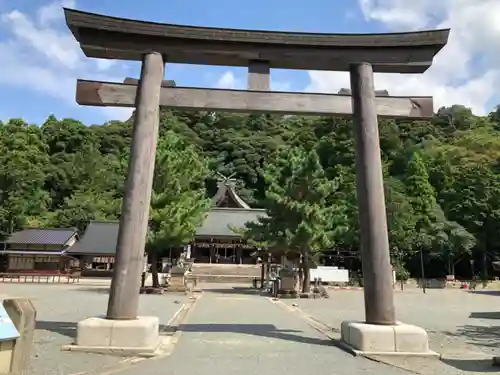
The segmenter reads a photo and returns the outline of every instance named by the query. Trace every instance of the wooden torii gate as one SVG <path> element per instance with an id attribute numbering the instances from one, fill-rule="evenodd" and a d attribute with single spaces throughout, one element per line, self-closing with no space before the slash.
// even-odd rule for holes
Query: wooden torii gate
<path id="1" fill-rule="evenodd" d="M 422 73 L 430 67 L 434 56 L 447 42 L 449 30 L 442 30 L 387 34 L 343 35 L 240 30 L 172 25 L 117 18 L 65 9 L 66 22 L 87 57 L 143 61 L 140 81 L 120 83 L 78 80 L 76 98 L 80 105 L 136 107 L 129 164 L 118 239 L 115 268 L 106 319 L 125 320 L 137 318 L 140 278 L 147 227 L 159 122 L 159 106 L 182 109 L 334 116 L 353 116 L 356 151 L 356 179 L 361 237 L 366 324 L 380 326 L 396 326 L 392 273 L 389 251 L 377 117 L 402 118 L 423 118 L 433 115 L 433 97 L 396 97 L 375 95 L 373 73 Z M 164 83 L 164 66 L 167 62 L 248 67 L 248 90 L 236 90 L 172 87 Z M 329 94 L 270 91 L 270 68 L 350 72 L 351 93 Z M 344 340 L 355 347 L 363 346 L 350 337 L 349 330 L 358 330 L 363 337 L 365 328 L 351 325 L 342 330 Z"/>

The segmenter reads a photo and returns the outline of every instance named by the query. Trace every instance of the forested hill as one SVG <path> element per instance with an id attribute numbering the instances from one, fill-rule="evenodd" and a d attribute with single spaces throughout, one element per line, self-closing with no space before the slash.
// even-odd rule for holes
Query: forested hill
<path id="1" fill-rule="evenodd" d="M 500 110 L 485 117 L 474 116 L 469 109 L 458 106 L 440 109 L 435 117 L 428 121 L 380 121 L 380 139 L 385 171 L 387 209 L 392 249 L 397 253 L 403 249 L 423 248 L 445 260 L 451 272 L 453 264 L 471 252 L 478 264 L 487 263 L 500 251 Z M 132 121 L 107 123 L 101 126 L 89 126 L 73 119 L 58 120 L 51 115 L 44 124 L 29 125 L 19 118 L 0 124 L 0 231 L 3 235 L 22 226 L 77 226 L 82 230 L 91 219 L 117 219 L 119 212 L 130 140 Z M 234 174 L 241 184 L 239 191 L 253 206 L 258 207 L 264 197 L 266 186 L 258 171 L 267 162 L 272 162 L 277 148 L 295 146 L 316 150 L 328 177 L 341 177 L 342 182 L 334 204 L 347 206 L 352 228 L 336 243 L 339 248 L 359 249 L 355 201 L 354 150 L 351 121 L 347 119 L 287 116 L 220 114 L 193 112 L 163 111 L 160 119 L 161 137 L 171 132 L 199 147 L 201 155 L 208 158 L 214 177 L 206 182 L 208 196 L 213 194 L 216 186 L 216 171 L 226 175 Z M 436 212 L 440 220 L 433 233 L 424 239 L 409 235 L 416 230 L 411 214 L 416 203 Z"/>

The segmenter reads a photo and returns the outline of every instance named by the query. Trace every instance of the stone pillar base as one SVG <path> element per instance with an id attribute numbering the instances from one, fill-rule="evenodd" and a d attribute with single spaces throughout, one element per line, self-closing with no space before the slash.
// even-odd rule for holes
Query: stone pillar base
<path id="1" fill-rule="evenodd" d="M 168 285 L 166 289 L 167 292 L 185 292 L 189 291 L 189 288 L 185 285 Z"/>
<path id="2" fill-rule="evenodd" d="M 356 355 L 375 355 L 426 356 L 439 357 L 439 354 L 430 350 L 426 331 L 419 327 L 401 323 L 389 326 L 367 324 L 363 322 L 351 321 L 343 321 L 341 327 L 341 345 L 350 352 Z"/>
<path id="3" fill-rule="evenodd" d="M 110 320 L 103 318 L 95 317 L 89 318 L 79 322 L 77 326 L 77 336 L 75 344 L 63 347 L 63 350 L 120 355 L 127 356 L 131 355 L 148 357 L 156 355 L 160 346 L 159 325 L 159 321 L 158 317 L 143 316 L 133 320 Z"/>

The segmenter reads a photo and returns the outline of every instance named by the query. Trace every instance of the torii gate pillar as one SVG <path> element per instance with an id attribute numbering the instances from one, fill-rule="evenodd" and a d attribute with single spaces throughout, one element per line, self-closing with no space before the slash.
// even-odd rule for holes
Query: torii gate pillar
<path id="1" fill-rule="evenodd" d="M 341 326 L 342 343 L 346 349 L 356 354 L 370 355 L 415 354 L 426 356 L 440 356 L 430 350 L 426 331 L 419 327 L 396 322 L 393 289 L 392 268 L 390 258 L 383 178 L 375 95 L 373 71 L 372 65 L 368 63 L 357 63 L 350 66 L 350 75 L 352 98 L 354 133 L 356 148 L 356 187 L 360 229 L 365 310 L 365 322 L 344 321 Z"/>
<path id="2" fill-rule="evenodd" d="M 353 113 L 354 134 L 356 146 L 356 185 L 361 239 L 362 263 L 366 324 L 390 325 L 396 324 L 393 290 L 392 268 L 390 258 L 383 179 L 377 115 L 375 104 L 375 95 L 372 65 L 366 63 L 352 65 L 350 71 Z"/>

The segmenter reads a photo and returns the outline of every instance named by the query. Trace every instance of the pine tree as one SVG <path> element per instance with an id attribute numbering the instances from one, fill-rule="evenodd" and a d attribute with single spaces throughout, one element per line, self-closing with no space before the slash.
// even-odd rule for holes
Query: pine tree
<path id="1" fill-rule="evenodd" d="M 437 207 L 436 198 L 436 193 L 429 180 L 429 176 L 425 165 L 420 155 L 415 152 L 412 156 L 408 165 L 405 182 L 406 192 L 411 202 L 417 225 L 417 231 L 420 231 L 430 227 L 436 218 L 436 211 Z"/>
<path id="2" fill-rule="evenodd" d="M 302 257 L 301 267 L 304 275 L 302 288 L 302 292 L 310 292 L 310 266 L 317 260 L 317 256 L 321 250 L 334 244 L 337 235 L 345 231 L 347 219 L 344 208 L 329 204 L 329 198 L 334 194 L 338 187 L 338 180 L 327 180 L 315 150 L 308 152 L 301 148 L 291 148 L 283 151 L 270 163 L 265 166 L 263 174 L 266 181 L 269 185 L 264 203 L 267 217 L 261 217 L 257 223 L 247 223 L 246 237 L 265 242 L 272 252 L 273 248 L 286 250 Z"/>
<path id="3" fill-rule="evenodd" d="M 153 286 L 157 287 L 159 283 L 156 262 L 157 257 L 160 252 L 169 248 L 182 246 L 191 241 L 195 235 L 196 229 L 201 223 L 211 204 L 210 199 L 206 198 L 204 183 L 209 171 L 205 160 L 201 158 L 196 148 L 182 140 L 171 131 L 160 139 L 157 149 L 154 183 L 150 214 L 147 248 L 151 257 L 153 278 Z"/>

